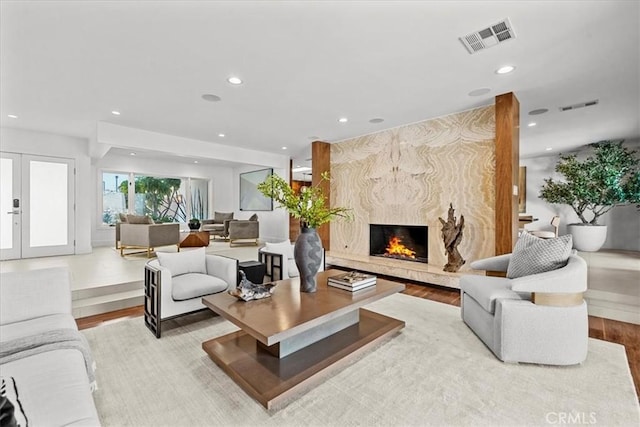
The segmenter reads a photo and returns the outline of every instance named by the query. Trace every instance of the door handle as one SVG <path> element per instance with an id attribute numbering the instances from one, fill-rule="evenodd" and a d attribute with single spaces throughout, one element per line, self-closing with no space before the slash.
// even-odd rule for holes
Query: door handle
<path id="1" fill-rule="evenodd" d="M 6 213 L 9 214 L 17 215 L 20 213 L 18 212 L 11 211 Z"/>

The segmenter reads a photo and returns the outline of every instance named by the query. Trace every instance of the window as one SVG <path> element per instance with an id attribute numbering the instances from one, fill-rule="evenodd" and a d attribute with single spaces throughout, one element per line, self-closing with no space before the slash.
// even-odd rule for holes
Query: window
<path id="1" fill-rule="evenodd" d="M 127 213 L 128 203 L 127 195 L 129 174 L 125 173 L 111 172 L 103 172 L 102 189 L 103 194 L 102 201 L 102 224 L 111 225 L 115 224 L 119 213 Z"/>
<path id="2" fill-rule="evenodd" d="M 156 222 L 186 222 L 191 218 L 206 219 L 209 215 L 209 179 L 162 177 L 131 173 L 115 172 L 102 172 L 103 195 L 102 202 L 102 224 L 107 225 L 115 225 L 119 213 L 130 213 L 138 215 L 148 215 Z"/>
<path id="3" fill-rule="evenodd" d="M 142 175 L 135 175 L 135 194 L 134 213 L 137 215 L 148 215 L 156 222 L 187 222 L 185 190 L 187 185 L 186 179 L 174 178 L 157 177 Z"/>
<path id="4" fill-rule="evenodd" d="M 209 213 L 208 180 L 200 179 L 191 179 L 190 182 L 191 195 L 190 218 L 204 219 L 209 218 Z"/>

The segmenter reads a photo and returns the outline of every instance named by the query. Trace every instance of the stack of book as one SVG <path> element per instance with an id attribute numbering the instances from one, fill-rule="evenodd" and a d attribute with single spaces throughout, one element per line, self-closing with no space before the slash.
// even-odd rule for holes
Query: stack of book
<path id="1" fill-rule="evenodd" d="M 328 286 L 334 287 L 354 292 L 355 291 L 370 287 L 376 285 L 376 276 L 354 271 L 353 272 L 345 273 L 334 276 L 328 277 Z"/>

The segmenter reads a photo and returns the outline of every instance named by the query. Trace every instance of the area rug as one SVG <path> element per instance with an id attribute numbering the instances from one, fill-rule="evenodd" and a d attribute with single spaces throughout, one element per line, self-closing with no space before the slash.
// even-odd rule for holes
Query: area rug
<path id="1" fill-rule="evenodd" d="M 406 327 L 393 337 L 367 352 L 320 384 L 295 398 L 277 411 L 268 411 L 250 397 L 210 360 L 201 347 L 202 341 L 237 330 L 233 324 L 204 312 L 164 323 L 162 339 L 157 339 L 144 327 L 142 318 L 132 319 L 83 331 L 89 340 L 97 365 L 98 390 L 93 394 L 103 426 L 334 426 L 503 425 L 507 426 L 565 424 L 640 425 L 640 410 L 623 346 L 590 338 L 588 359 L 581 366 L 557 367 L 522 364 L 506 364 L 498 361 L 461 320 L 459 308 L 405 295 L 397 294 L 372 304 L 366 308 L 406 321 Z"/>

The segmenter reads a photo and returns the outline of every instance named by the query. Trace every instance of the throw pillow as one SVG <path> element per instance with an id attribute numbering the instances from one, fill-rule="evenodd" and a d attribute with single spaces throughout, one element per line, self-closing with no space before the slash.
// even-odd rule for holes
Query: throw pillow
<path id="1" fill-rule="evenodd" d="M 147 216 L 141 215 L 127 215 L 127 222 L 131 224 L 152 224 L 154 223 L 153 219 Z"/>
<path id="2" fill-rule="evenodd" d="M 234 212 L 227 213 L 219 212 L 214 212 L 214 223 L 224 223 L 225 220 L 232 220 L 234 216 Z"/>
<path id="3" fill-rule="evenodd" d="M 542 239 L 525 232 L 523 232 L 517 242 L 510 259 L 507 271 L 507 278 L 516 278 L 551 271 L 566 266 L 568 259 L 572 252 L 572 237 L 570 234 L 550 239 Z"/>
<path id="4" fill-rule="evenodd" d="M 5 426 L 28 426 L 28 419 L 24 411 L 23 405 L 19 398 L 19 395 L 15 378 L 11 377 L 2 377 L 0 380 L 0 425 Z"/>
<path id="5" fill-rule="evenodd" d="M 127 223 L 127 214 L 123 213 L 119 213 L 118 215 L 120 223 Z"/>
<path id="6" fill-rule="evenodd" d="M 284 258 L 289 259 L 293 259 L 294 255 L 293 254 L 293 248 L 289 240 L 277 243 L 266 243 L 264 250 L 267 252 L 282 254 Z"/>
<path id="7" fill-rule="evenodd" d="M 249 219 L 251 221 L 257 221 L 258 219 L 258 215 L 254 213 Z"/>
<path id="8" fill-rule="evenodd" d="M 174 253 L 157 252 L 156 253 L 160 266 L 167 268 L 171 272 L 171 276 L 173 277 L 189 273 L 196 273 L 207 274 L 206 265 L 206 260 L 205 247 Z"/>

